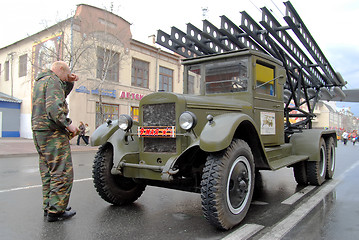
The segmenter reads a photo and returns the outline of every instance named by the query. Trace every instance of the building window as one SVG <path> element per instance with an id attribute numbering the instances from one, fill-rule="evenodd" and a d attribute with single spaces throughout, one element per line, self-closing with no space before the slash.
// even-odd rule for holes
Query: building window
<path id="1" fill-rule="evenodd" d="M 106 80 L 115 82 L 119 82 L 119 62 L 120 58 L 119 53 L 112 50 L 106 49 L 99 47 L 97 49 L 97 72 L 96 77 L 102 80 Z"/>
<path id="2" fill-rule="evenodd" d="M 22 77 L 27 75 L 27 54 L 25 54 L 19 57 L 19 77 Z"/>
<path id="3" fill-rule="evenodd" d="M 173 90 L 173 70 L 164 67 L 160 67 L 159 80 L 159 90 L 160 90 L 168 92 L 172 92 Z"/>
<path id="4" fill-rule="evenodd" d="M 149 86 L 149 63 L 147 62 L 132 58 L 132 70 L 131 81 L 131 85 L 134 86 L 146 88 L 150 87 Z"/>
<path id="5" fill-rule="evenodd" d="M 4 68 L 5 74 L 5 81 L 8 81 L 9 80 L 10 70 L 9 65 L 9 61 L 6 61 L 5 64 Z"/>
<path id="6" fill-rule="evenodd" d="M 134 121 L 139 121 L 139 107 L 137 107 L 131 106 L 131 116 Z"/>
<path id="7" fill-rule="evenodd" d="M 102 124 L 108 119 L 114 120 L 118 119 L 119 113 L 119 105 L 107 104 L 102 103 L 102 117 L 100 111 L 100 105 L 98 101 L 96 104 L 96 128 Z"/>

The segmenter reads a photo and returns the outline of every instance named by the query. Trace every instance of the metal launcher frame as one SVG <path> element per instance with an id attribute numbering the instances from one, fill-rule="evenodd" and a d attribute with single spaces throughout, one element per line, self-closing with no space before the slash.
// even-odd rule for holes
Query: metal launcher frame
<path id="1" fill-rule="evenodd" d="M 157 36 L 157 43 L 165 47 L 186 58 L 214 54 L 247 48 L 256 50 L 270 55 L 282 62 L 287 74 L 287 79 L 284 89 L 284 113 L 286 120 L 285 132 L 287 136 L 304 128 L 312 128 L 311 120 L 315 117 L 314 112 L 315 106 L 319 99 L 328 100 L 334 97 L 346 97 L 341 89 L 345 84 L 340 74 L 335 72 L 315 41 L 291 3 L 289 1 L 284 3 L 286 7 L 286 12 L 284 19 L 288 26 L 281 26 L 280 24 L 266 7 L 261 8 L 262 12 L 262 20 L 259 25 L 245 12 L 241 12 L 241 24 L 238 26 L 225 16 L 221 16 L 221 27 L 218 28 L 207 20 L 203 20 L 203 30 L 200 30 L 190 23 L 187 24 L 187 33 L 183 32 L 175 27 L 171 27 L 171 35 L 159 30 Z M 292 119 L 298 119 L 295 121 L 289 121 Z M 291 30 L 292 34 L 287 33 Z M 295 41 L 292 36 L 297 38 Z M 298 46 L 301 42 L 302 47 Z"/>

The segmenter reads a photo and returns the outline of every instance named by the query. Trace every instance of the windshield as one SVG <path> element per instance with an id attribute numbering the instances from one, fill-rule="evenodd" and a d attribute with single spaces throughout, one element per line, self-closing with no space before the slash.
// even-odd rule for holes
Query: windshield
<path id="1" fill-rule="evenodd" d="M 227 93 L 234 92 L 243 92 L 248 90 L 248 60 L 247 56 L 242 58 L 223 61 L 211 62 L 190 66 L 188 74 L 187 87 L 188 94 L 200 94 L 202 88 L 205 94 Z"/>
<path id="2" fill-rule="evenodd" d="M 206 71 L 205 84 L 206 94 L 222 93 L 235 92 L 240 92 L 247 91 L 248 85 L 248 58 L 238 59 L 229 61 L 210 63 L 206 65 L 205 69 Z"/>

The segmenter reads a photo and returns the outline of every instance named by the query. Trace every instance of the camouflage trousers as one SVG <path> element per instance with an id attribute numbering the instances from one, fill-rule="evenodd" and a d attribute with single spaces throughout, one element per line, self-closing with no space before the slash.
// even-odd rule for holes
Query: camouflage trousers
<path id="1" fill-rule="evenodd" d="M 33 131 L 33 137 L 35 146 L 39 155 L 39 168 L 42 181 L 43 199 L 43 209 L 48 211 L 50 213 L 64 212 L 68 204 L 73 182 L 73 170 L 70 145 L 67 134 L 59 131 Z"/>

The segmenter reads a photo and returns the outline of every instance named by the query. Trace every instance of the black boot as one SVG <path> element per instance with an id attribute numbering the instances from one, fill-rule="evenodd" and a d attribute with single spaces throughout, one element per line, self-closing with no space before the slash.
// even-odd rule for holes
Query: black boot
<path id="1" fill-rule="evenodd" d="M 75 214 L 76 216 L 76 212 L 74 211 L 65 211 L 61 213 L 48 213 L 47 220 L 49 222 L 62 221 L 70 218 L 74 216 Z"/>
<path id="2" fill-rule="evenodd" d="M 48 210 L 44 210 L 44 216 L 45 218 L 48 214 Z M 67 207 L 66 210 L 66 211 L 70 211 L 71 209 L 71 207 Z"/>

